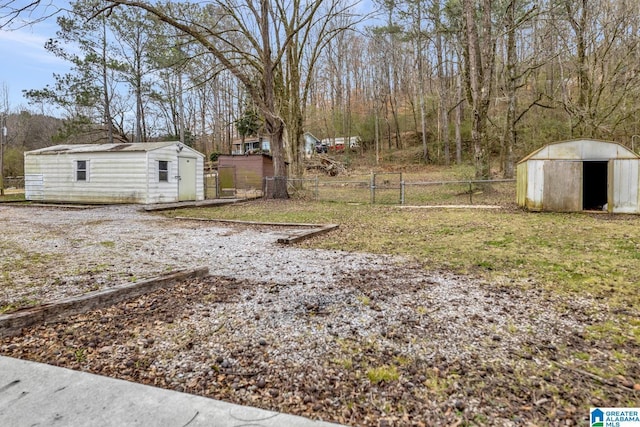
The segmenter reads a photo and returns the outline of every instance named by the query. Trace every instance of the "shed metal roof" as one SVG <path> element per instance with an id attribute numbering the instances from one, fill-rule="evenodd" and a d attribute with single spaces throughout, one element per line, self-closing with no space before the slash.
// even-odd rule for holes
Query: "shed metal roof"
<path id="1" fill-rule="evenodd" d="M 531 160 L 604 160 L 626 158 L 640 158 L 640 156 L 621 144 L 613 142 L 589 139 L 576 139 L 548 144 L 534 151 L 522 159 L 517 163 L 522 163 Z"/>
<path id="2" fill-rule="evenodd" d="M 63 154 L 86 153 L 111 152 L 144 152 L 151 151 L 172 145 L 181 144 L 179 141 L 165 141 L 163 142 L 141 143 L 85 144 L 69 144 L 57 145 L 27 152 L 29 154 L 35 154 L 50 155 Z"/>

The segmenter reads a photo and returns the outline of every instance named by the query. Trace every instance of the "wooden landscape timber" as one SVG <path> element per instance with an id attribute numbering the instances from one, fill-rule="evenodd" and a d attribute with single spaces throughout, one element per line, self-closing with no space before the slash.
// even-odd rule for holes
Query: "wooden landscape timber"
<path id="1" fill-rule="evenodd" d="M 23 328 L 40 324 L 53 323 L 65 317 L 113 305 L 120 302 L 137 297 L 162 288 L 168 288 L 179 282 L 191 279 L 204 277 L 210 273 L 208 267 L 202 267 L 190 270 L 174 271 L 162 276 L 88 293 L 80 296 L 72 297 L 55 302 L 22 309 L 12 313 L 0 316 L 0 337 L 19 335 Z"/>
<path id="2" fill-rule="evenodd" d="M 278 238 L 276 243 L 287 244 L 293 244 L 309 238 L 329 232 L 338 228 L 339 224 L 319 224 L 297 223 L 260 222 L 256 221 L 237 220 L 225 219 L 194 218 L 186 217 L 175 217 L 175 219 L 186 220 L 209 221 L 234 224 L 249 225 L 285 227 L 292 227 L 311 228 L 311 230 L 293 231 L 286 237 Z"/>

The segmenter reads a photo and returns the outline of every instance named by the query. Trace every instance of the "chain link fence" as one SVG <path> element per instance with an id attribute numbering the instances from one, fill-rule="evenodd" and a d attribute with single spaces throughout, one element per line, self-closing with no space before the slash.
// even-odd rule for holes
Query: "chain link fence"
<path id="1" fill-rule="evenodd" d="M 403 204 L 408 205 L 492 205 L 505 206 L 516 203 L 516 179 L 501 179 L 499 180 L 469 180 L 447 181 L 405 182 L 403 186 Z"/>
<path id="2" fill-rule="evenodd" d="M 211 173 L 206 173 L 204 176 L 204 183 L 205 199 L 215 199 L 219 197 L 218 175 Z"/>
<path id="3" fill-rule="evenodd" d="M 24 189 L 25 184 L 24 177 L 25 176 L 13 176 L 11 177 L 4 177 L 3 180 L 3 187 L 6 189 Z"/>
<path id="4" fill-rule="evenodd" d="M 404 181 L 401 173 L 375 173 L 364 175 L 354 175 L 340 179 L 300 178 L 287 178 L 288 194 L 293 198 L 308 200 L 329 201 L 365 204 L 417 205 L 421 206 L 440 205 L 494 205 L 505 206 L 516 203 L 516 183 L 514 179 L 491 180 L 423 181 Z M 274 184 L 274 177 L 264 178 L 263 189 L 245 188 L 236 188 L 235 180 L 231 176 L 235 172 L 230 169 L 227 177 L 212 173 L 205 174 L 205 199 L 232 197 L 258 197 L 269 193 L 269 188 Z M 24 177 L 4 177 L 4 189 L 24 189 Z"/>
<path id="5" fill-rule="evenodd" d="M 516 183 L 514 179 L 498 180 L 472 180 L 405 182 L 401 173 L 377 173 L 368 175 L 352 176 L 348 179 L 322 180 L 317 177 L 313 178 L 288 178 L 287 182 L 289 195 L 293 198 L 309 200 L 380 204 L 409 205 L 493 205 L 505 206 L 516 202 Z M 269 190 L 274 184 L 275 177 L 267 177 L 264 181 L 265 194 L 269 194 Z"/>

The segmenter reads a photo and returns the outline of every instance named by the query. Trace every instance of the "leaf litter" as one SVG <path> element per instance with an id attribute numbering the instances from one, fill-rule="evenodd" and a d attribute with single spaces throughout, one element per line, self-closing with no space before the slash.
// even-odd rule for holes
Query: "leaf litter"
<path id="1" fill-rule="evenodd" d="M 84 226 L 82 243 L 56 239 L 68 266 L 77 263 L 77 269 L 113 248 L 108 245 L 90 245 L 91 240 L 114 241 L 123 253 L 110 259 L 113 269 L 80 275 L 81 280 L 99 279 L 122 270 L 142 275 L 155 273 L 167 256 L 180 264 L 187 263 L 186 253 L 209 262 L 212 275 L 203 279 L 192 280 L 114 306 L 66 318 L 63 322 L 29 328 L 21 336 L 0 340 L 0 354 L 27 359 L 257 407 L 357 426 L 496 425 L 579 425 L 584 423 L 590 406 L 635 406 L 640 402 L 638 358 L 640 351 L 632 339 L 624 343 L 593 339 L 588 326 L 607 321 L 608 308 L 590 299 L 551 294 L 543 289 L 485 282 L 444 271 L 428 273 L 421 265 L 395 258 L 278 247 L 272 234 L 258 228 L 228 227 L 219 229 L 187 221 L 178 223 L 117 209 L 100 209 L 95 214 L 104 220 Z M 137 236 L 152 239 L 123 252 L 121 241 L 138 225 Z M 51 210 L 47 221 L 69 224 L 74 220 Z M 171 243 L 162 249 L 157 245 L 167 239 L 152 240 L 165 231 L 172 233 Z M 129 224 L 122 233 L 104 218 L 115 215 L 116 221 Z M 207 235 L 209 243 L 196 247 L 193 237 Z M 211 241 L 234 254 L 211 251 Z M 151 249 L 158 257 L 135 256 Z M 62 296 L 67 280 L 56 287 Z M 40 239 L 40 250 L 46 249 L 46 239 Z M 75 245 L 79 252 L 69 251 L 66 245 Z"/>

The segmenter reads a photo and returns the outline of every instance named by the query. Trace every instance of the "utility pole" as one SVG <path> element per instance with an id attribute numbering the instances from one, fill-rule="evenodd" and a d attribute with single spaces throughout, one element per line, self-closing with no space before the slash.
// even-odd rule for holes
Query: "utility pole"
<path id="1" fill-rule="evenodd" d="M 1 125 L 0 140 L 0 196 L 5 196 L 4 177 L 4 147 L 6 140 L 7 135 L 6 120 L 6 114 L 3 114 L 2 119 Z"/>

